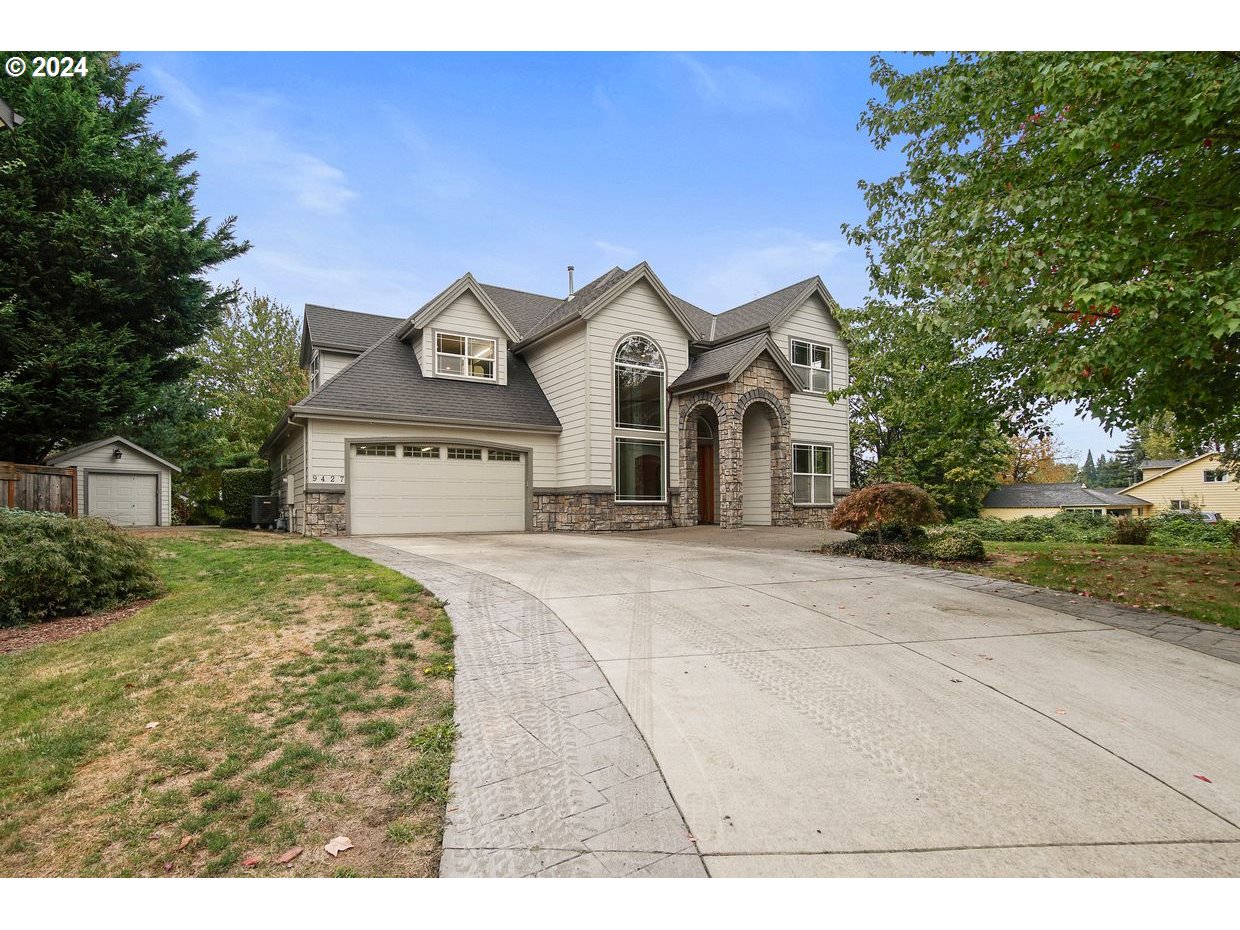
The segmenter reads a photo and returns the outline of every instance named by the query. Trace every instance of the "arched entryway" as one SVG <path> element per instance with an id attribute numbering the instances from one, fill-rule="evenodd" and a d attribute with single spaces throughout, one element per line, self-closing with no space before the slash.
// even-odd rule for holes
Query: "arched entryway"
<path id="1" fill-rule="evenodd" d="M 772 525 L 772 411 L 763 403 L 751 403 L 745 410 L 742 423 L 742 524 L 747 525 Z"/>
<path id="2" fill-rule="evenodd" d="M 719 423 L 714 410 L 706 406 L 697 418 L 696 436 L 697 444 L 697 524 L 717 524 L 719 505 Z"/>

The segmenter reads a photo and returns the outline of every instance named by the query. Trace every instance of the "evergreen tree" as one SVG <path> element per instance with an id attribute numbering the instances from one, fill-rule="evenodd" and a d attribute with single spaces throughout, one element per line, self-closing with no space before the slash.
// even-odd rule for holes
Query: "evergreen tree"
<path id="1" fill-rule="evenodd" d="M 1088 487 L 1093 487 L 1097 485 L 1098 477 L 1098 470 L 1092 454 L 1092 450 L 1088 450 L 1085 461 L 1079 473 L 1080 480 Z"/>
<path id="2" fill-rule="evenodd" d="M 167 154 L 164 139 L 148 121 L 157 99 L 130 83 L 137 66 L 121 64 L 116 55 L 87 54 L 88 74 L 67 79 L 5 78 L 2 96 L 25 120 L 17 129 L 0 128 L 0 246 L 0 459 L 37 462 L 54 449 L 103 436 L 150 408 L 162 387 L 185 377 L 193 362 L 181 353 L 217 321 L 229 291 L 212 287 L 203 274 L 249 248 L 235 240 L 232 217 L 212 229 L 193 209 L 198 176 L 189 169 L 195 153 Z"/>

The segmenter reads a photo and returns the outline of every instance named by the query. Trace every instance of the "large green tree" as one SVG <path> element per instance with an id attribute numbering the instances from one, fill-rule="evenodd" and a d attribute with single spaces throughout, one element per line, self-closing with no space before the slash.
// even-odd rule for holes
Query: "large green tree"
<path id="1" fill-rule="evenodd" d="M 229 293 L 210 284 L 203 274 L 249 248 L 235 239 L 232 217 L 213 228 L 193 207 L 198 175 L 189 170 L 194 153 L 171 154 L 149 118 L 157 100 L 132 83 L 136 65 L 121 63 L 116 55 L 87 54 L 88 74 L 62 78 L 0 77 L 0 95 L 25 121 L 14 129 L 0 127 L 0 276 L 0 458 L 36 462 L 55 448 L 100 437 L 153 404 L 162 387 L 184 378 L 192 362 L 180 350 L 194 343 L 218 318 Z"/>
<path id="2" fill-rule="evenodd" d="M 975 515 L 985 494 L 999 483 L 998 476 L 1008 465 L 1010 449 L 1007 437 L 1016 431 L 1007 413 L 1004 392 L 990 390 L 990 361 L 976 356 L 944 330 L 924 326 L 916 313 L 873 301 L 862 310 L 840 312 L 849 347 L 850 386 L 832 395 L 849 399 L 854 483 L 908 482 L 925 488 L 949 518 Z"/>
<path id="3" fill-rule="evenodd" d="M 304 397 L 308 389 L 306 373 L 300 366 L 300 321 L 287 306 L 256 292 L 243 292 L 237 282 L 222 309 L 220 321 L 182 355 L 192 364 L 187 378 L 164 387 L 150 406 L 134 416 L 126 426 L 127 432 L 141 444 L 178 463 L 183 469 L 177 489 L 196 505 L 212 498 L 218 492 L 220 468 L 248 464 L 255 459 L 263 441 L 289 404 Z"/>
<path id="4" fill-rule="evenodd" d="M 851 241 L 866 246 L 876 292 L 940 322 L 998 362 L 997 383 L 1017 386 L 1025 398 L 1073 400 L 1109 427 L 1126 428 L 1168 410 L 1183 432 L 1228 444 L 1240 432 L 1240 54 L 1213 53 L 960 53 L 937 58 L 921 69 L 903 72 L 876 56 L 872 76 L 884 96 L 871 102 L 860 122 L 879 148 L 901 143 L 907 166 L 885 182 L 862 185 L 869 214 L 863 223 L 845 229 Z"/>

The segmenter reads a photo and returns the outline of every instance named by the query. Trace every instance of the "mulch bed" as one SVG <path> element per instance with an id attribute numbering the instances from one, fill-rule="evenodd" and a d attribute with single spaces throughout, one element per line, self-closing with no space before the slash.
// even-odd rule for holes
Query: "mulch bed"
<path id="1" fill-rule="evenodd" d="M 47 643 L 70 638 L 100 629 L 127 618 L 151 603 L 154 599 L 145 599 L 111 611 L 81 616 L 61 618 L 14 628 L 0 629 L 0 654 L 18 652 Z"/>

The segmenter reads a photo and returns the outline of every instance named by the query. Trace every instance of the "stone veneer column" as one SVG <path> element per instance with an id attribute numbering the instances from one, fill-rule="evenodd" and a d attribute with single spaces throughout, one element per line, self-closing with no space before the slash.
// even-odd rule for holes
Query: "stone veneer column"
<path id="1" fill-rule="evenodd" d="M 341 489 L 307 491 L 305 498 L 305 508 L 304 523 L 306 535 L 318 537 L 346 535 L 345 491 Z"/>

